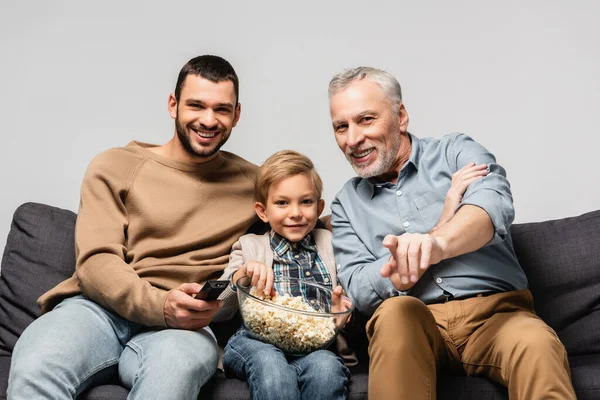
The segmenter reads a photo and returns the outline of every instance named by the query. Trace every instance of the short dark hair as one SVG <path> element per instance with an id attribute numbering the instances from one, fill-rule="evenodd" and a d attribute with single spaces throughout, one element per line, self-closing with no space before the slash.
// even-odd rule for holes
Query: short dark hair
<path id="1" fill-rule="evenodd" d="M 196 75 L 215 83 L 225 81 L 229 81 L 233 82 L 236 99 L 236 106 L 239 99 L 239 83 L 237 74 L 229 62 L 219 56 L 211 55 L 202 55 L 189 60 L 182 68 L 179 74 L 174 92 L 176 100 L 179 102 L 181 92 L 184 81 L 188 75 Z"/>

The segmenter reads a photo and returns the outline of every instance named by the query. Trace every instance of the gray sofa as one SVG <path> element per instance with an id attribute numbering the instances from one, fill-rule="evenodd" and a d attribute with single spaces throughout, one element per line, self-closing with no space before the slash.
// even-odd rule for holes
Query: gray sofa
<path id="1" fill-rule="evenodd" d="M 538 223 L 515 224 L 512 228 L 512 235 L 517 255 L 529 279 L 537 313 L 556 331 L 568 350 L 573 383 L 579 399 L 600 399 L 600 210 L 576 217 Z M 11 352 L 17 339 L 26 326 L 39 315 L 36 298 L 74 272 L 74 226 L 76 215 L 72 212 L 41 204 L 25 203 L 16 210 L 2 260 L 0 275 L 0 399 L 5 399 Z M 507 399 L 506 389 L 488 379 L 460 376 L 441 376 L 438 387 L 438 399 Z M 364 334 L 359 328 L 348 331 L 348 338 L 357 351 L 361 363 L 353 371 L 350 389 L 350 399 L 367 399 L 368 364 Z M 249 392 L 245 382 L 218 374 L 202 390 L 200 399 L 249 399 Z M 91 388 L 79 397 L 83 399 L 126 399 L 127 391 L 115 379 L 113 383 Z M 215 327 L 222 341 L 227 340 L 227 332 L 234 331 L 239 320 Z M 354 325 L 361 327 L 361 317 L 356 316 Z"/>

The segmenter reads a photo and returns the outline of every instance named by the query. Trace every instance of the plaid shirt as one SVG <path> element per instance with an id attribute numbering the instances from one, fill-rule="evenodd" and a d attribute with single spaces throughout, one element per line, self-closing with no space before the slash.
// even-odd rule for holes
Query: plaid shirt
<path id="1" fill-rule="evenodd" d="M 310 233 L 297 243 L 293 243 L 275 232 L 271 230 L 270 235 L 270 244 L 273 251 L 273 269 L 275 277 L 282 277 L 296 278 L 302 281 L 317 283 L 332 289 L 331 278 L 318 253 L 316 245 L 312 233 Z M 330 304 L 330 299 L 320 299 L 321 292 L 311 293 L 310 287 L 303 284 L 298 287 L 293 287 L 288 283 L 277 284 L 275 288 L 278 293 L 288 293 L 293 296 L 302 296 L 309 300 L 316 298 L 320 301 Z M 312 303 L 313 307 L 317 307 L 318 302 Z"/>

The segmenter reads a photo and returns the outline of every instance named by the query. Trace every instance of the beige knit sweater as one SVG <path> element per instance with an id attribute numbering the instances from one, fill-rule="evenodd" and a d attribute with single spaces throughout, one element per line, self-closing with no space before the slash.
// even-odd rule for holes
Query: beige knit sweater
<path id="1" fill-rule="evenodd" d="M 166 326 L 163 309 L 168 292 L 186 282 L 202 282 L 219 277 L 227 265 L 231 247 L 256 219 L 253 207 L 254 180 L 257 170 L 256 166 L 233 154 L 221 151 L 216 158 L 206 163 L 199 164 L 176 161 L 158 155 L 147 149 L 155 145 L 133 142 L 122 148 L 114 148 L 98 155 L 91 163 L 84 177 L 75 234 L 77 263 L 74 275 L 37 299 L 43 313 L 49 311 L 64 298 L 81 292 L 88 298 L 131 321 L 149 326 Z"/>

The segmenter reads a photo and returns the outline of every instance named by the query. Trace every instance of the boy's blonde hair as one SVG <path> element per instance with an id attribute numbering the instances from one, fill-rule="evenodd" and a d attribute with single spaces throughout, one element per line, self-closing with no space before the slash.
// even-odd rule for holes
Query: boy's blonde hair
<path id="1" fill-rule="evenodd" d="M 317 200 L 321 199 L 323 183 L 312 162 L 308 157 L 301 153 L 291 150 L 282 150 L 270 156 L 263 164 L 259 170 L 255 185 L 255 200 L 265 205 L 266 203 L 271 186 L 287 178 L 300 174 L 304 174 L 308 176 L 312 182 Z"/>

